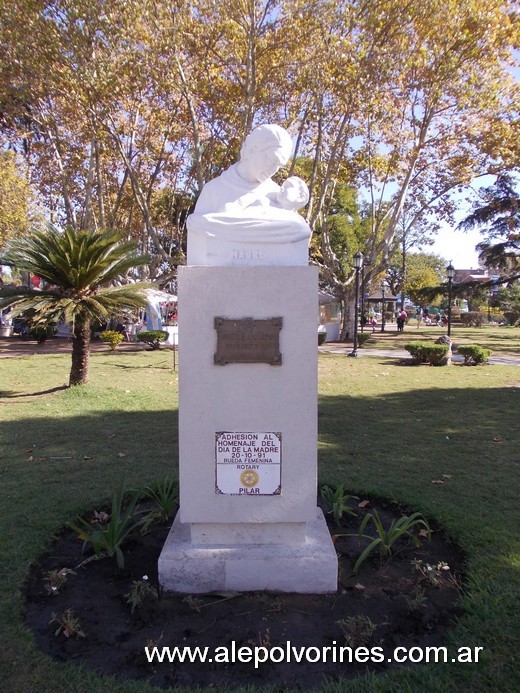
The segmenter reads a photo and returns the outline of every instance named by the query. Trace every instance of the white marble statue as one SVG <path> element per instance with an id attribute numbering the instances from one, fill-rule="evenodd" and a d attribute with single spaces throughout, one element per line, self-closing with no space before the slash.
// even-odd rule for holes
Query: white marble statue
<path id="1" fill-rule="evenodd" d="M 292 140 L 285 130 L 275 125 L 261 125 L 251 132 L 243 143 L 239 161 L 203 187 L 193 214 L 188 217 L 188 265 L 222 266 L 227 265 L 307 265 L 311 228 L 297 211 L 307 203 L 309 195 L 307 185 L 298 177 L 292 176 L 280 187 L 271 178 L 290 158 L 292 150 Z"/>

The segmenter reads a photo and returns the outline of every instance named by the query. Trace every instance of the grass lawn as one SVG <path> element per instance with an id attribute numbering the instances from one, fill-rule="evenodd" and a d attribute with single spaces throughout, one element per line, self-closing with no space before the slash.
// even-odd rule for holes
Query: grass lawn
<path id="1" fill-rule="evenodd" d="M 483 347 L 491 349 L 495 355 L 501 354 L 520 355 L 520 327 L 502 326 L 486 326 L 478 328 L 464 327 L 460 324 L 452 325 L 451 336 L 455 346 L 466 344 L 477 344 Z M 376 327 L 376 332 L 372 334 L 370 327 L 364 329 L 365 333 L 371 334 L 371 338 L 366 345 L 367 348 L 396 349 L 402 349 L 407 342 L 418 340 L 435 340 L 442 335 L 446 335 L 446 328 L 422 325 L 418 330 L 415 319 L 410 319 L 403 333 L 397 333 L 395 323 L 388 323 L 386 333 L 380 333 L 381 326 Z"/>
<path id="2" fill-rule="evenodd" d="M 368 676 L 356 683 L 324 685 L 323 691 L 516 691 L 520 689 L 520 481 L 519 422 L 520 368 L 513 366 L 431 368 L 400 366 L 397 360 L 378 358 L 353 359 L 326 354 L 320 355 L 319 451 L 320 483 L 336 484 L 344 482 L 352 493 L 392 498 L 442 524 L 449 536 L 463 548 L 468 559 L 463 605 L 466 613 L 452 629 L 447 647 L 484 647 L 479 664 L 419 664 L 384 677 Z M 147 684 L 104 680 L 78 667 L 52 662 L 35 650 L 30 633 L 24 628 L 22 590 L 28 567 L 68 519 L 107 500 L 125 473 L 129 485 L 143 486 L 176 470 L 177 444 L 177 374 L 171 369 L 171 352 L 92 353 L 90 384 L 80 389 L 56 389 L 67 381 L 71 356 L 63 355 L 2 359 L 1 489 L 2 493 L 0 564 L 0 689 L 15 692 L 74 691 L 149 691 Z M 507 351 L 518 354 L 518 333 Z"/>

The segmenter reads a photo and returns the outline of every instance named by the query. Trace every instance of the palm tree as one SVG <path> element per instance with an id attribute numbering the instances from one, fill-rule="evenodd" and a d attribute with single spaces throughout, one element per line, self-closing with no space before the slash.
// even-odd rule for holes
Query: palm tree
<path id="1" fill-rule="evenodd" d="M 137 247 L 135 243 L 123 240 L 119 234 L 111 231 L 103 232 L 76 231 L 70 228 L 62 232 L 51 226 L 45 231 L 35 231 L 28 235 L 10 239 L 6 245 L 0 259 L 0 264 L 10 265 L 39 277 L 45 282 L 46 288 L 39 290 L 21 286 L 1 288 L 0 293 L 0 307 L 15 306 L 15 315 L 27 311 L 34 315 L 33 323 L 41 325 L 56 323 L 63 318 L 73 324 L 73 346 L 69 386 L 87 383 L 90 351 L 91 322 L 102 322 L 127 310 L 142 307 L 146 304 L 144 289 L 151 285 L 140 283 L 117 285 L 129 269 L 145 264 L 147 258 L 137 254 Z"/>

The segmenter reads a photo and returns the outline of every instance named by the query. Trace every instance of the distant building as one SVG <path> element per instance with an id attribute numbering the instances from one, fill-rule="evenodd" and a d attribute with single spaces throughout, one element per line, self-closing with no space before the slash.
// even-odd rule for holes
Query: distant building
<path id="1" fill-rule="evenodd" d="M 453 283 L 458 284 L 469 282 L 482 281 L 489 281 L 491 277 L 488 272 L 488 270 L 481 269 L 479 268 L 475 269 L 471 268 L 472 269 L 456 269 L 454 274 Z"/>

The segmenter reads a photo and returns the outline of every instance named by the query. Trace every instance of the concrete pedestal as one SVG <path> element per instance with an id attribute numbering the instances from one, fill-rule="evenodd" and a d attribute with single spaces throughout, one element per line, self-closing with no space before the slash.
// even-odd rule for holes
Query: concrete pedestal
<path id="1" fill-rule="evenodd" d="M 317 267 L 183 267 L 179 269 L 179 404 L 180 510 L 159 559 L 159 582 L 165 590 L 192 593 L 227 590 L 320 593 L 337 590 L 337 557 L 321 511 L 316 508 L 317 480 L 317 341 L 318 307 Z M 233 362 L 218 366 L 216 318 L 239 321 L 280 319 L 279 341 L 280 363 Z M 245 351 L 256 348 L 241 335 Z"/>

